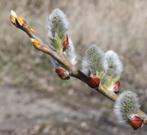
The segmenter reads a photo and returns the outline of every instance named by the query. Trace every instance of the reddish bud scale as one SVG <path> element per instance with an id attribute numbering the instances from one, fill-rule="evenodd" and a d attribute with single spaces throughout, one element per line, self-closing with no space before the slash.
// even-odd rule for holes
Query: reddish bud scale
<path id="1" fill-rule="evenodd" d="M 64 51 L 68 48 L 69 44 L 69 41 L 67 33 L 64 37 L 63 44 L 63 51 Z"/>
<path id="2" fill-rule="evenodd" d="M 141 118 L 137 115 L 133 115 L 129 120 L 130 125 L 132 126 L 134 130 L 135 130 L 143 126 L 143 119 Z"/>
<path id="3" fill-rule="evenodd" d="M 60 78 L 66 80 L 64 79 L 69 79 L 70 78 L 68 73 L 64 68 L 60 67 L 59 67 L 55 69 L 55 71 L 58 75 Z"/>
<path id="4" fill-rule="evenodd" d="M 94 76 L 90 76 L 88 79 L 87 84 L 92 88 L 98 88 L 100 83 L 100 79 L 98 77 Z"/>
<path id="5" fill-rule="evenodd" d="M 113 89 L 114 93 L 116 93 L 116 94 L 120 92 L 121 86 L 120 81 L 116 81 L 118 82 L 115 82 Z"/>

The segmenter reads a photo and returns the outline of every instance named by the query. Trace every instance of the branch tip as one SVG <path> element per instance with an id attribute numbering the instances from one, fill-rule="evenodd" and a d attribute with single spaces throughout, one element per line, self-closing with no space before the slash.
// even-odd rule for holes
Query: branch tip
<path id="1" fill-rule="evenodd" d="M 17 17 L 17 15 L 15 11 L 13 10 L 11 10 L 10 13 L 11 16 Z"/>

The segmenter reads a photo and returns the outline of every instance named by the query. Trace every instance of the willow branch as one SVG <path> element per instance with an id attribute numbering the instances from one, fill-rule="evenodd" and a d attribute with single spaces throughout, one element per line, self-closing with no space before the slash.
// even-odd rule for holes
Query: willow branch
<path id="1" fill-rule="evenodd" d="M 22 30 L 23 31 L 28 35 L 31 40 L 33 46 L 38 50 L 52 57 L 65 67 L 69 71 L 71 76 L 78 79 L 87 84 L 88 80 L 88 77 L 81 71 L 75 66 L 70 63 L 62 54 L 58 53 L 46 44 L 42 42 L 39 38 L 39 37 L 36 36 L 34 31 L 22 17 L 15 15 L 17 14 L 13 11 L 12 11 L 10 16 L 10 20 L 13 25 L 17 28 Z M 113 101 L 115 101 L 116 100 L 118 96 L 115 93 L 111 92 L 102 86 L 100 84 L 100 86 L 99 90 L 95 90 L 101 93 L 108 98 Z M 144 124 L 146 124 L 147 126 L 147 117 L 145 113 L 141 110 L 139 110 L 138 113 L 144 120 Z"/>

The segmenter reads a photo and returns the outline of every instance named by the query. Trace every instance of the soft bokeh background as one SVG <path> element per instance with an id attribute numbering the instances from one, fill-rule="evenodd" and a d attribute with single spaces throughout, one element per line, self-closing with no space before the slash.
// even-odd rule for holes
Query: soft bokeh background
<path id="1" fill-rule="evenodd" d="M 144 127 L 138 131 L 134 131 L 129 127 L 119 125 L 113 112 L 113 103 L 108 99 L 92 90 L 78 80 L 72 79 L 68 81 L 63 81 L 59 79 L 53 71 L 51 66 L 49 63 L 49 57 L 34 49 L 31 45 L 28 37 L 21 31 L 12 26 L 9 21 L 9 14 L 11 9 L 15 10 L 20 15 L 24 16 L 28 21 L 37 31 L 41 38 L 48 43 L 47 32 L 47 15 L 55 8 L 59 8 L 63 10 L 71 22 L 70 27 L 70 33 L 75 44 L 80 59 L 81 58 L 87 46 L 94 42 L 95 43 L 104 50 L 112 49 L 116 51 L 119 55 L 124 64 L 124 71 L 121 79 L 122 85 L 122 91 L 127 89 L 136 91 L 139 96 L 142 109 L 147 112 L 147 82 L 147 13 L 147 0 L 62 0 L 0 0 L 0 134 L 3 135 L 83 135 L 81 134 L 90 135 L 127 135 L 135 134 L 133 135 L 146 135 L 147 127 Z"/>

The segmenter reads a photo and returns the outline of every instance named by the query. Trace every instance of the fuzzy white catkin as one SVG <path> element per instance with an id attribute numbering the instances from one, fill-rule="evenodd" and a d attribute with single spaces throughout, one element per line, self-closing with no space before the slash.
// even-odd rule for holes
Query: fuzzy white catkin
<path id="1" fill-rule="evenodd" d="M 67 19 L 65 14 L 59 9 L 55 9 L 55 11 L 54 9 L 50 15 L 49 14 L 48 21 L 48 37 L 51 39 L 55 39 L 55 36 L 58 35 L 60 39 L 61 38 L 62 39 L 66 33 L 69 27 L 69 23 Z M 77 62 L 77 57 L 74 46 L 70 38 L 69 39 L 69 44 L 68 48 L 64 51 L 64 53 L 67 57 L 67 58 L 71 63 L 71 64 L 75 65 Z M 56 61 L 53 59 L 52 58 L 51 62 L 54 67 L 61 65 Z"/>
<path id="2" fill-rule="evenodd" d="M 75 65 L 77 62 L 77 55 L 73 44 L 70 38 L 69 39 L 69 44 L 68 48 L 64 51 L 64 54 L 71 63 L 71 64 Z M 61 66 L 55 59 L 51 58 L 51 63 L 54 68 Z"/>
<path id="3" fill-rule="evenodd" d="M 64 53 L 67 58 L 71 63 L 71 64 L 75 65 L 77 62 L 77 57 L 74 46 L 71 40 L 69 42 L 69 47 L 68 48 Z M 55 68 L 62 66 L 53 58 L 51 58 L 50 63 L 51 61 L 51 65 Z"/>
<path id="4" fill-rule="evenodd" d="M 107 70 L 107 65 L 105 64 L 103 58 L 104 60 L 104 55 L 103 51 L 94 44 L 90 45 L 90 46 L 85 53 L 82 63 L 82 71 L 86 74 L 88 74 L 90 71 L 92 74 L 96 74 L 96 72 L 105 72 L 103 71 Z"/>
<path id="5" fill-rule="evenodd" d="M 48 37 L 52 39 L 53 39 L 56 33 L 59 35 L 63 35 L 62 36 L 65 34 L 69 27 L 69 23 L 67 19 L 65 14 L 59 9 L 55 9 L 55 11 L 54 9 L 50 15 L 49 14 L 48 21 Z"/>
<path id="6" fill-rule="evenodd" d="M 106 74 L 107 75 L 114 79 L 119 79 L 123 70 L 122 62 L 121 61 L 118 55 L 114 51 L 110 50 L 105 53 L 104 62 L 107 66 L 108 64 L 108 68 Z"/>
<path id="7" fill-rule="evenodd" d="M 69 37 L 69 44 L 68 48 L 64 51 L 64 53 L 67 58 L 71 63 L 71 64 L 75 65 L 77 62 L 77 55 L 75 50 L 74 45 Z M 52 58 L 51 61 L 52 66 L 55 68 L 59 66 L 61 66 L 56 60 Z"/>
<path id="8" fill-rule="evenodd" d="M 120 123 L 127 123 L 128 119 L 128 118 L 131 114 L 135 114 L 138 110 L 140 107 L 136 93 L 135 93 L 131 91 L 126 91 L 122 93 L 118 96 L 118 97 L 115 103 L 114 108 L 114 113 L 115 113 L 117 118 Z"/>
<path id="9" fill-rule="evenodd" d="M 82 61 L 82 72 L 87 75 L 89 75 L 90 71 L 89 63 L 88 62 L 86 57 L 84 57 Z"/>
<path id="10" fill-rule="evenodd" d="M 69 45 L 67 49 L 66 49 L 64 53 L 67 57 L 67 58 L 71 63 L 71 64 L 75 65 L 77 62 L 77 55 L 75 50 L 74 45 L 71 39 L 69 37 Z"/>

